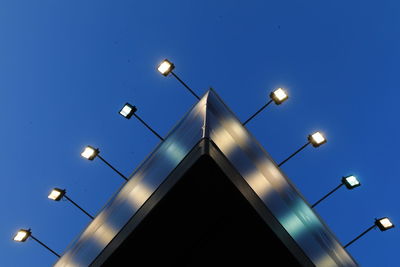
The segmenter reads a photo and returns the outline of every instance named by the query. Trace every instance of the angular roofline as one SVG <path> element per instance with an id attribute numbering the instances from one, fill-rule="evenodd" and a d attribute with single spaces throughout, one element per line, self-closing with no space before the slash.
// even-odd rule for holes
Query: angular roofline
<path id="1" fill-rule="evenodd" d="M 270 156 L 245 127 L 241 123 L 219 97 L 214 90 L 210 89 L 202 98 L 184 117 L 130 177 L 129 181 L 124 185 L 55 264 L 56 267 L 85 266 L 97 266 L 97 262 L 115 249 L 120 241 L 129 231 L 132 220 L 139 220 L 146 204 L 151 198 L 172 173 L 185 169 L 180 165 L 192 153 L 193 149 L 201 149 L 196 153 L 212 155 L 223 162 L 222 158 L 226 159 L 230 166 L 231 172 L 235 171 L 254 193 L 267 209 L 262 213 L 273 230 L 283 241 L 286 245 L 305 266 L 309 266 L 308 262 L 316 266 L 358 266 L 318 215 L 312 210 L 307 202 Z M 266 210 L 272 215 L 268 216 Z"/>

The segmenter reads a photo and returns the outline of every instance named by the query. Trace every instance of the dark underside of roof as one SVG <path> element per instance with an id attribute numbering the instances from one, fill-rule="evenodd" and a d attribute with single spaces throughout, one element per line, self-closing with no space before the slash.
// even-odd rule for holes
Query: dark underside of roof
<path id="1" fill-rule="evenodd" d="M 301 266 L 297 260 L 259 215 L 243 195 L 210 156 L 204 155 L 195 162 L 166 194 L 151 210 L 103 264 L 103 266 L 214 266 L 252 266 L 261 264 L 265 266 Z"/>

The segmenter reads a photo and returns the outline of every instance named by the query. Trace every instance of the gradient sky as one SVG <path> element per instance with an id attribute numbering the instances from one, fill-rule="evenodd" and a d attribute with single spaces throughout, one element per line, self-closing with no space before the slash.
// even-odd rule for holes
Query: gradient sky
<path id="1" fill-rule="evenodd" d="M 343 0 L 331 1 L 309 0 L 254 1 L 214 0 L 193 1 L 17 0 L 0 0 L 0 120 L 1 124 L 0 251 L 0 266 L 50 266 L 57 259 L 32 240 L 22 244 L 13 242 L 12 237 L 19 228 L 31 228 L 34 235 L 61 254 L 90 221 L 86 216 L 67 202 L 52 202 L 46 198 L 52 187 L 66 188 L 69 196 L 91 213 L 96 215 L 124 181 L 97 159 L 90 163 L 79 156 L 83 146 L 90 144 L 100 148 L 102 156 L 128 176 L 160 141 L 136 120 L 126 120 L 117 114 L 124 102 L 130 102 L 138 107 L 138 114 L 162 135 L 166 134 L 192 106 L 196 100 L 172 77 L 162 77 L 155 68 L 162 59 L 168 58 L 176 64 L 176 72 L 199 94 L 204 94 L 211 85 L 239 118 L 245 120 L 268 100 L 269 92 L 278 87 L 286 87 L 291 97 L 281 106 L 272 105 L 246 126 L 278 163 L 306 142 L 307 135 L 316 130 L 324 131 L 329 142 L 320 148 L 310 147 L 281 167 L 311 204 L 339 184 L 341 177 L 350 174 L 357 174 L 363 185 L 352 191 L 343 188 L 319 205 L 316 210 L 344 245 L 371 225 L 376 217 L 390 216 L 395 223 L 400 223 L 399 199 L 400 129 L 398 121 L 400 92 L 398 76 L 400 57 L 400 2 L 396 0 Z M 375 229 L 347 249 L 362 267 L 398 267 L 400 233 L 398 228 L 384 232 Z"/>

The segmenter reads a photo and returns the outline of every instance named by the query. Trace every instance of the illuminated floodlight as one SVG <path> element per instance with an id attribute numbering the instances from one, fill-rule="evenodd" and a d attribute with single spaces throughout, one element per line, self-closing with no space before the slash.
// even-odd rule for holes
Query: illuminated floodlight
<path id="1" fill-rule="evenodd" d="M 57 188 L 56 188 L 52 189 L 52 190 L 48 196 L 49 199 L 56 201 L 60 201 L 64 196 L 66 192 L 67 191 Z"/>
<path id="2" fill-rule="evenodd" d="M 58 257 L 60 257 L 60 255 L 50 248 L 45 244 L 32 235 L 31 231 L 29 228 L 28 230 L 24 229 L 20 229 L 14 237 L 13 240 L 17 242 L 25 242 L 29 237 L 45 248 Z"/>
<path id="3" fill-rule="evenodd" d="M 381 231 L 385 231 L 395 227 L 393 223 L 391 222 L 389 218 L 385 217 L 378 219 L 375 220 L 375 224 Z"/>
<path id="4" fill-rule="evenodd" d="M 282 103 L 286 100 L 288 99 L 288 94 L 282 88 L 278 88 L 278 89 L 274 91 L 270 94 L 270 98 L 278 105 Z"/>
<path id="5" fill-rule="evenodd" d="M 341 183 L 331 191 L 324 196 L 312 205 L 311 208 L 313 208 L 328 197 L 329 196 L 331 195 L 344 185 L 349 189 L 352 189 L 357 187 L 361 185 L 361 184 L 355 176 L 351 175 L 350 175 L 342 178 Z"/>
<path id="6" fill-rule="evenodd" d="M 316 132 L 308 136 L 308 139 L 311 144 L 315 147 L 318 147 L 327 142 L 326 138 L 320 132 Z"/>
<path id="7" fill-rule="evenodd" d="M 86 146 L 84 150 L 81 154 L 81 156 L 89 160 L 93 160 L 99 153 L 100 152 L 99 149 L 91 147 L 92 146 Z"/>
<path id="8" fill-rule="evenodd" d="M 24 242 L 31 236 L 31 232 L 30 229 L 26 230 L 24 229 L 20 229 L 14 237 L 13 240 L 17 242 Z"/>
<path id="9" fill-rule="evenodd" d="M 172 71 L 175 67 L 173 63 L 166 59 L 165 58 L 160 64 L 157 69 L 162 75 L 166 76 L 170 73 L 172 72 Z"/>
<path id="10" fill-rule="evenodd" d="M 342 178 L 342 182 L 348 189 L 352 189 L 357 187 L 361 185 L 361 184 L 357 178 L 353 175 L 351 175 Z"/>
<path id="11" fill-rule="evenodd" d="M 134 106 L 128 103 L 126 103 L 120 111 L 119 114 L 126 118 L 126 119 L 130 119 L 132 116 L 137 110 L 138 109 Z"/>

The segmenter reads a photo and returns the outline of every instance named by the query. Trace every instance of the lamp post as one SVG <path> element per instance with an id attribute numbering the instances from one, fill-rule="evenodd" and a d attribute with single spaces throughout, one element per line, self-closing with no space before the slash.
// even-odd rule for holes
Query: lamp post
<path id="1" fill-rule="evenodd" d="M 134 106 L 128 103 L 126 103 L 119 112 L 120 115 L 127 119 L 129 119 L 133 116 L 136 118 L 155 135 L 162 141 L 164 141 L 164 139 L 153 129 L 142 119 L 136 114 L 137 109 L 136 106 Z"/>
<path id="2" fill-rule="evenodd" d="M 184 82 L 173 72 L 175 65 L 167 59 L 164 59 L 159 65 L 157 69 L 160 73 L 166 77 L 167 76 L 170 74 L 174 76 L 191 94 L 199 100 L 200 100 L 200 97 Z"/>
<path id="3" fill-rule="evenodd" d="M 58 257 L 60 257 L 60 255 L 46 245 L 42 242 L 32 235 L 32 233 L 30 229 L 20 229 L 14 237 L 13 240 L 17 242 L 25 242 L 29 237 L 36 241 L 38 243 L 45 248 Z"/>
<path id="4" fill-rule="evenodd" d="M 250 121 L 268 106 L 273 102 L 275 102 L 276 105 L 279 105 L 288 99 L 288 94 L 281 88 L 279 88 L 274 91 L 269 94 L 271 95 L 269 95 L 271 99 L 263 106 L 256 112 L 243 123 L 241 124 L 244 125 L 245 125 Z"/>
<path id="5" fill-rule="evenodd" d="M 388 217 L 382 217 L 384 218 L 376 219 L 375 218 L 375 223 L 351 241 L 344 246 L 344 248 L 346 248 L 353 243 L 370 231 L 375 228 L 378 227 L 382 232 L 390 229 L 395 227 Z"/>
<path id="6" fill-rule="evenodd" d="M 346 186 L 346 188 L 350 190 L 355 188 L 361 185 L 361 184 L 355 176 L 351 175 L 349 176 L 343 177 L 340 184 L 335 188 L 320 199 L 311 206 L 311 208 L 313 208 L 325 199 L 336 191 L 344 185 Z"/>
<path id="7" fill-rule="evenodd" d="M 86 146 L 84 150 L 81 154 L 81 156 L 91 161 L 95 159 L 97 157 L 113 170 L 118 174 L 125 180 L 127 181 L 130 180 L 126 177 L 108 162 L 102 157 L 99 154 L 100 152 L 98 148 L 94 148 L 90 146 Z"/>
<path id="8" fill-rule="evenodd" d="M 91 215 L 70 198 L 66 195 L 66 190 L 64 189 L 54 188 L 50 193 L 48 196 L 48 198 L 55 201 L 59 201 L 63 198 L 67 199 L 67 200 L 79 209 L 84 213 L 90 218 L 93 220 L 95 218 Z"/>
<path id="9" fill-rule="evenodd" d="M 319 132 L 316 132 L 308 136 L 308 142 L 301 147 L 292 154 L 287 158 L 277 165 L 279 166 L 279 167 L 285 163 L 301 151 L 309 145 L 311 144 L 316 148 L 326 143 L 327 141 L 325 137 Z"/>

